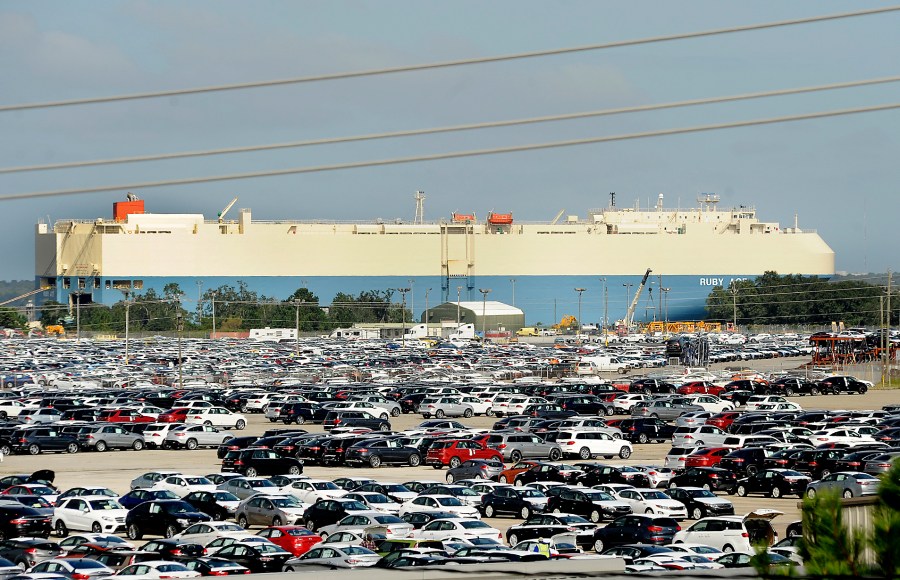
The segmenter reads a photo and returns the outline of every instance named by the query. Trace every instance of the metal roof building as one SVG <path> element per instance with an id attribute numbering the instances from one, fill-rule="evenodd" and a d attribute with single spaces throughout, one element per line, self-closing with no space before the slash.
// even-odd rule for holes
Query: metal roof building
<path id="1" fill-rule="evenodd" d="M 487 332 L 498 331 L 514 332 L 525 326 L 525 316 L 522 310 L 510 305 L 497 301 L 462 301 L 460 302 L 447 302 L 431 308 L 424 312 L 420 322 L 437 325 L 443 322 L 455 322 L 459 320 L 460 324 L 474 324 L 476 331 L 481 332 L 484 328 Z"/>

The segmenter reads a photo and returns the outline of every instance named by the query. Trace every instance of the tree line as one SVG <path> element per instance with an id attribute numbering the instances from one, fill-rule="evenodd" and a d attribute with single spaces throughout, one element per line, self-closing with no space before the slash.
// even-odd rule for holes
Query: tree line
<path id="1" fill-rule="evenodd" d="M 800 323 L 828 325 L 832 322 L 844 322 L 846 327 L 880 325 L 882 308 L 886 308 L 885 287 L 860 280 L 831 281 L 814 276 L 780 275 L 774 272 L 767 272 L 754 280 L 735 281 L 727 287 L 718 286 L 713 288 L 706 301 L 706 308 L 709 320 L 729 322 L 737 318 L 738 324 L 783 324 Z M 900 311 L 900 294 L 891 289 L 891 324 L 897 324 Z"/>
<path id="2" fill-rule="evenodd" d="M 40 320 L 44 327 L 57 324 L 74 329 L 79 317 L 81 329 L 94 331 L 123 332 L 125 328 L 126 306 L 129 311 L 129 330 L 133 332 L 168 332 L 178 330 L 179 322 L 184 330 L 212 330 L 214 314 L 216 330 L 226 332 L 266 327 L 279 328 L 294 328 L 298 318 L 301 332 L 323 331 L 359 323 L 398 323 L 412 320 L 412 313 L 393 301 L 394 292 L 390 290 L 365 290 L 356 295 L 342 292 L 337 294 L 330 305 L 321 305 L 316 295 L 306 288 L 299 288 L 283 299 L 268 296 L 249 289 L 245 283 L 239 282 L 236 286 L 224 285 L 204 292 L 199 302 L 188 302 L 185 292 L 175 283 L 166 284 L 161 294 L 153 289 L 132 295 L 110 306 L 102 304 L 83 304 L 78 308 L 54 301 L 45 302 L 40 309 Z M 21 327 L 26 320 L 20 316 L 17 324 L 6 324 L 10 327 Z"/>

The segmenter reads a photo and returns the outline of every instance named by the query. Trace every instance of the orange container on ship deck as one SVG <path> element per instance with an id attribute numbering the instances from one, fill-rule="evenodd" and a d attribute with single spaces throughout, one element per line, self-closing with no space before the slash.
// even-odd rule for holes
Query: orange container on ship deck
<path id="1" fill-rule="evenodd" d="M 504 214 L 494 213 L 493 212 L 489 214 L 488 220 L 489 224 L 494 225 L 508 225 L 513 223 L 513 218 L 511 213 Z"/>

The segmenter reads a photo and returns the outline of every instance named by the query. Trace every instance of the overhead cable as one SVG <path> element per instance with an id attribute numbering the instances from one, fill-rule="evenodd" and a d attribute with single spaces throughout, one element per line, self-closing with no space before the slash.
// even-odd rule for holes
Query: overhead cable
<path id="1" fill-rule="evenodd" d="M 404 137 L 524 125 L 604 116 L 737 101 L 882 84 L 900 81 L 900 75 L 863 80 L 723 96 L 654 104 L 518 119 L 467 124 L 340 137 L 305 140 L 250 146 L 244 146 L 204 150 L 177 152 L 70 162 L 0 168 L 0 174 L 33 171 L 79 168 L 95 166 L 168 160 L 195 157 L 253 152 Z"/>
<path id="2" fill-rule="evenodd" d="M 201 87 L 155 91 L 117 95 L 20 104 L 0 105 L 0 112 L 114 102 L 236 90 L 374 76 L 507 61 L 656 43 L 797 25 L 900 11 L 900 4 L 884 7 L 786 20 L 651 37 L 537 51 L 531 51 L 501 55 L 373 69 L 240 83 L 214 85 Z"/>
<path id="3" fill-rule="evenodd" d="M 281 169 L 231 174 L 90 187 L 19 193 L 0 195 L 0 201 L 82 194 L 89 193 L 194 184 L 341 170 L 412 163 L 549 149 L 671 135 L 694 133 L 732 128 L 755 126 L 814 119 L 890 110 L 900 108 L 900 103 L 880 105 L 741 121 L 608 136 L 482 149 L 450 152 L 425 155 Z"/>

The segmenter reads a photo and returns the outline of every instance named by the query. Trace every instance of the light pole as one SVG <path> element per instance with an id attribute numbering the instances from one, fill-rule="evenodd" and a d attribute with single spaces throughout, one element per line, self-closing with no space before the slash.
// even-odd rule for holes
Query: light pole
<path id="1" fill-rule="evenodd" d="M 201 294 L 202 290 L 203 282 L 202 280 L 197 280 L 196 283 L 198 292 L 197 309 L 197 323 L 199 327 L 202 322 L 202 312 L 201 307 L 202 303 Z"/>
<path id="2" fill-rule="evenodd" d="M 76 296 L 76 340 L 80 340 L 80 298 L 83 292 L 79 291 L 71 293 L 71 295 Z"/>
<path id="3" fill-rule="evenodd" d="M 427 288 L 425 292 L 425 309 L 424 314 L 426 331 L 426 335 L 429 335 L 429 311 L 428 306 L 429 294 L 432 288 Z"/>
<path id="4" fill-rule="evenodd" d="M 176 324 L 176 329 L 178 333 L 178 364 L 179 384 L 179 388 L 183 389 L 182 354 L 182 336 L 184 324 L 183 315 L 181 309 L 180 299 L 177 303 Z"/>
<path id="5" fill-rule="evenodd" d="M 407 287 L 405 288 L 397 288 L 396 290 L 401 293 L 402 299 L 401 307 L 402 323 L 402 327 L 401 342 L 403 347 L 405 347 L 405 301 L 406 293 L 410 292 L 411 288 Z"/>
<path id="6" fill-rule="evenodd" d="M 300 300 L 294 300 L 295 310 L 295 354 L 299 355 L 299 316 Z"/>
<path id="7" fill-rule="evenodd" d="M 512 287 L 512 306 L 514 306 L 515 308 L 516 303 L 515 292 L 516 282 L 516 278 L 510 278 L 510 280 Z"/>
<path id="8" fill-rule="evenodd" d="M 415 279 L 408 279 L 410 295 L 411 313 L 414 320 L 415 315 L 414 300 L 414 285 Z"/>
<path id="9" fill-rule="evenodd" d="M 216 335 L 216 291 L 212 291 L 211 296 L 212 323 L 212 337 L 210 337 L 214 339 Z"/>
<path id="10" fill-rule="evenodd" d="M 457 315 L 456 320 L 457 326 L 457 330 L 459 329 L 461 316 L 460 299 L 462 286 L 457 286 Z"/>
<path id="11" fill-rule="evenodd" d="M 130 311 L 131 301 L 129 297 L 129 292 L 125 291 L 125 360 L 125 365 L 128 365 L 129 361 L 129 343 Z"/>
<path id="12" fill-rule="evenodd" d="M 734 332 L 737 332 L 737 305 L 736 301 L 737 293 L 737 286 L 735 281 L 732 281 L 731 286 L 732 286 L 731 290 L 733 295 L 733 326 Z"/>
<path id="13" fill-rule="evenodd" d="M 601 325 L 605 343 L 608 347 L 607 325 L 608 315 L 608 304 L 607 281 L 607 277 L 603 277 L 599 279 L 603 282 L 603 291 L 604 311 L 603 320 Z"/>
<path id="14" fill-rule="evenodd" d="M 575 287 L 574 291 L 578 293 L 578 324 L 576 336 L 581 333 L 581 329 L 583 329 L 582 314 L 582 295 L 586 288 Z"/>
<path id="15" fill-rule="evenodd" d="M 668 292 L 672 289 L 668 287 L 664 287 L 660 289 L 663 292 L 664 306 L 665 325 L 664 330 L 664 337 L 668 337 Z"/>
<path id="16" fill-rule="evenodd" d="M 482 324 L 482 328 L 483 342 L 486 341 L 486 299 L 487 295 L 491 292 L 491 289 L 483 288 L 478 290 L 483 296 L 483 303 Z"/>

